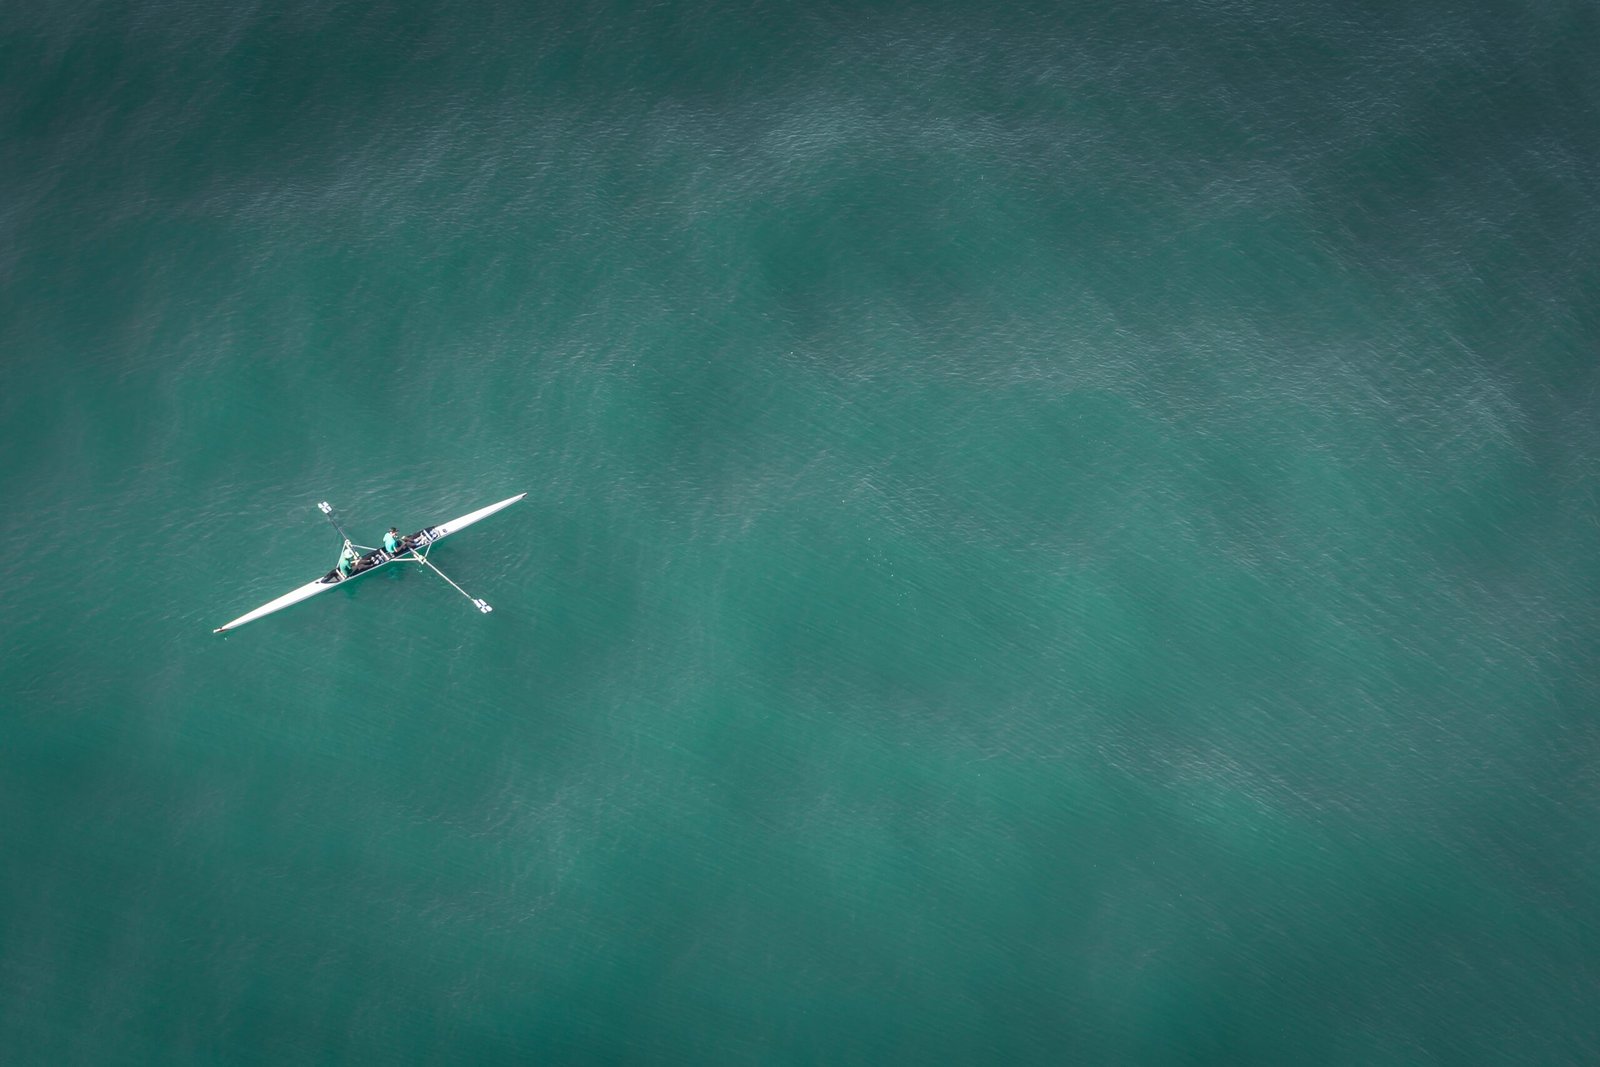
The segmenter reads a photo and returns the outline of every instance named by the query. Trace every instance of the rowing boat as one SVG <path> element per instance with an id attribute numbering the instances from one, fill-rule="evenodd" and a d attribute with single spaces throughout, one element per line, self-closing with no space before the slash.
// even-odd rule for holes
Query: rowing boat
<path id="1" fill-rule="evenodd" d="M 335 568 L 320 578 L 281 596 L 215 629 L 213 633 L 224 633 L 281 610 L 394 562 L 417 562 L 425 565 L 450 581 L 426 557 L 433 544 L 523 499 L 523 493 L 469 513 L 453 520 L 425 528 L 401 540 L 401 549 L 392 555 L 381 548 L 372 549 L 356 559 L 347 576 Z M 484 601 L 472 598 L 453 582 L 449 583 L 469 597 L 482 613 L 492 610 Z M 318 505 L 332 521 L 332 508 L 324 503 Z"/>

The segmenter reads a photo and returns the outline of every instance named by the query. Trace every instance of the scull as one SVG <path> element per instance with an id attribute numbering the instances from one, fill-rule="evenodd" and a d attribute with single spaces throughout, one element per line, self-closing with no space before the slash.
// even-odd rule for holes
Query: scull
<path id="1" fill-rule="evenodd" d="M 426 558 L 433 544 L 523 499 L 525 492 L 441 524 L 424 528 L 401 541 L 402 549 L 392 555 L 380 548 L 371 549 L 357 558 L 348 575 L 344 575 L 336 568 L 318 579 L 281 596 L 215 629 L 213 633 L 223 633 L 288 607 L 393 562 L 417 562 L 433 570 L 474 603 L 480 612 L 487 613 L 492 610 L 488 604 L 467 594 Z M 344 532 L 332 518 L 332 508 L 324 502 L 318 505 L 342 533 Z M 364 549 L 368 546 L 352 546 Z"/>

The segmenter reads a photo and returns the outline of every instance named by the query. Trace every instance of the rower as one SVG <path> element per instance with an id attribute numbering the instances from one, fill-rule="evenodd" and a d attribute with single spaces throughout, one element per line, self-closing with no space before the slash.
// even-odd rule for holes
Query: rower
<path id="1" fill-rule="evenodd" d="M 351 569 L 356 559 L 356 556 L 350 543 L 346 542 L 341 552 L 337 566 L 337 569 L 342 577 L 349 577 Z"/>
<path id="2" fill-rule="evenodd" d="M 400 550 L 400 539 L 397 528 L 391 527 L 388 532 L 384 535 L 382 543 L 383 549 L 392 556 L 397 554 Z"/>

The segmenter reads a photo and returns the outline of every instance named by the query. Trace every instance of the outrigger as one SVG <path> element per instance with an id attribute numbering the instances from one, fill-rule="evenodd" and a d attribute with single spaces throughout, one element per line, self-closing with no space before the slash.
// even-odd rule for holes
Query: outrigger
<path id="1" fill-rule="evenodd" d="M 482 613 L 491 613 L 492 607 L 482 599 L 474 598 L 436 567 L 427 557 L 433 544 L 523 499 L 525 492 L 447 522 L 425 528 L 400 540 L 398 549 L 394 554 L 378 548 L 353 544 L 348 535 L 334 517 L 331 505 L 325 501 L 317 504 L 343 538 L 346 548 L 362 550 L 363 554 L 356 557 L 347 575 L 337 567 L 325 575 L 215 629 L 213 633 L 223 633 L 285 608 L 394 562 L 416 562 L 432 570 L 470 601 Z"/>

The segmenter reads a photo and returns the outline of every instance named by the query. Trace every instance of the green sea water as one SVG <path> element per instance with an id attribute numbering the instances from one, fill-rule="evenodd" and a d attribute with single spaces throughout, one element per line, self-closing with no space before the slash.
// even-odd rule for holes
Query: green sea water
<path id="1" fill-rule="evenodd" d="M 12 4 L 0 13 L 0 1062 L 7 1064 L 1586 1064 L 1600 1062 L 1600 370 L 1597 13 L 1591 4 L 1130 3 L 989 5 L 409 4 L 200 5 L 153 2 Z M 212 628 L 328 570 L 340 544 L 314 503 L 331 499 L 357 541 L 435 523 L 525 490 L 525 501 L 438 547 L 432 558 L 492 615 L 419 568 L 394 567 L 222 637 Z"/>

